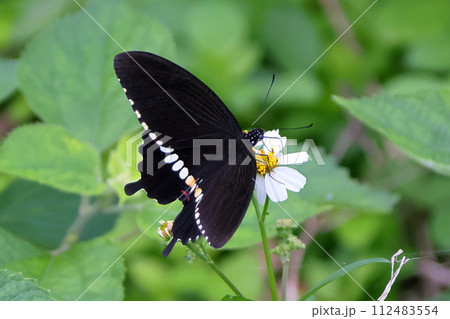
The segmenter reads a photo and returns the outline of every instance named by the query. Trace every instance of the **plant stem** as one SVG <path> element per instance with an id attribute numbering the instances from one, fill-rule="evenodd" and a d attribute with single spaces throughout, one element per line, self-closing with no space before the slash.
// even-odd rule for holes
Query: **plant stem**
<path id="1" fill-rule="evenodd" d="M 271 293 L 272 300 L 276 301 L 279 300 L 277 292 L 276 281 L 273 267 L 270 252 L 264 223 L 266 214 L 267 214 L 267 210 L 269 202 L 269 198 L 267 196 L 266 198 L 262 214 L 259 209 L 257 200 L 253 195 L 252 201 L 254 205 L 256 213 L 261 234 L 262 241 L 263 247 L 267 268 L 269 280 L 269 285 Z"/>
<path id="2" fill-rule="evenodd" d="M 266 199 L 263 207 L 263 212 L 261 216 L 261 220 L 263 224 L 265 221 L 265 219 L 268 214 L 267 209 L 268 211 L 269 199 L 266 195 Z"/>
<path id="3" fill-rule="evenodd" d="M 77 217 L 68 229 L 64 238 L 62 242 L 58 248 L 52 252 L 53 255 L 57 255 L 69 249 L 71 245 L 78 241 L 82 231 L 88 222 L 92 217 L 98 213 L 97 207 L 90 203 L 90 199 L 89 196 L 82 196 L 81 199 Z"/>
<path id="4" fill-rule="evenodd" d="M 102 210 L 102 213 L 107 214 L 118 214 L 123 212 L 127 210 L 133 211 L 134 210 L 139 210 L 143 209 L 144 205 L 142 204 L 130 204 L 128 205 L 117 205 L 111 206 Z"/>
<path id="5" fill-rule="evenodd" d="M 281 300 L 286 301 L 287 291 L 287 287 L 289 268 L 289 260 L 282 260 L 282 270 L 281 287 L 281 291 L 282 297 L 281 295 Z"/>
<path id="6" fill-rule="evenodd" d="M 223 272 L 219 269 L 206 250 L 205 246 L 204 248 L 204 245 L 203 241 L 200 245 L 201 251 L 197 249 L 197 247 L 191 243 L 188 243 L 186 246 L 196 255 L 201 259 L 206 262 L 206 263 L 229 287 L 236 295 L 246 298 L 243 295 L 239 290 Z"/>

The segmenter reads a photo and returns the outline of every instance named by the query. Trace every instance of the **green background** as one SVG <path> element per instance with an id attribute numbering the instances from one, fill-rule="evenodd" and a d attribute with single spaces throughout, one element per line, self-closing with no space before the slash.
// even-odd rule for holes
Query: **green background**
<path id="1" fill-rule="evenodd" d="M 411 260 L 401 272 L 387 300 L 449 300 L 450 199 L 450 59 L 449 22 L 450 3 L 446 0 L 379 0 L 337 43 L 328 47 L 371 5 L 372 1 L 253 0 L 201 1 L 183 0 L 79 1 L 85 12 L 72 0 L 1 0 L 0 11 L 0 300 L 107 300 L 220 300 L 232 291 L 200 260 L 185 260 L 186 248 L 178 244 L 168 259 L 160 256 L 165 244 L 156 233 L 158 217 L 168 209 L 141 195 L 126 197 L 122 186 L 138 176 L 127 160 L 127 142 L 138 143 L 139 125 L 113 72 L 112 57 L 124 50 L 142 50 L 159 54 L 183 66 L 212 88 L 232 111 L 244 130 L 256 126 L 269 130 L 314 124 L 312 128 L 279 133 L 299 142 L 289 150 L 298 151 L 305 140 L 314 140 L 326 165 L 321 166 L 314 160 L 296 168 L 308 178 L 307 184 L 300 193 L 291 193 L 282 207 L 307 230 L 299 235 L 307 247 L 292 256 L 288 299 L 295 300 L 340 268 L 328 255 L 343 266 L 361 261 L 350 274 L 370 295 L 368 295 L 347 276 L 333 276 L 332 282 L 313 294 L 315 300 L 369 300 L 379 297 L 390 277 L 390 265 L 378 262 L 402 249 Z M 251 206 L 235 237 L 222 249 L 209 251 L 219 268 L 234 282 L 248 299 L 270 300 L 255 210 Z M 267 225 L 271 246 L 275 246 L 275 221 L 289 217 L 276 204 L 270 205 Z M 311 64 L 315 63 L 256 123 L 252 124 Z M 182 207 L 177 202 L 162 218 L 171 220 Z M 278 281 L 281 273 L 280 260 L 273 256 Z M 276 78 L 267 100 L 265 99 L 274 73 Z M 146 234 L 126 250 L 147 229 Z"/>

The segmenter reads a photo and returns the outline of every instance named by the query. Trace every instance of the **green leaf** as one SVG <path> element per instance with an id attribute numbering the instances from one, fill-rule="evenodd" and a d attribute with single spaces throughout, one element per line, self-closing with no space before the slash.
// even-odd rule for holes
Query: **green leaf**
<path id="1" fill-rule="evenodd" d="M 426 91 L 449 87 L 450 83 L 450 79 L 443 79 L 434 75 L 419 73 L 406 73 L 390 78 L 385 84 L 384 89 L 391 94 L 411 94 L 420 91 Z"/>
<path id="2" fill-rule="evenodd" d="M 17 61 L 13 60 L 0 59 L 0 103 L 11 94 L 15 90 L 17 86 L 16 73 L 17 65 Z"/>
<path id="3" fill-rule="evenodd" d="M 126 201 L 131 200 L 132 197 L 125 194 L 124 189 L 124 185 L 128 183 L 140 179 L 140 173 L 138 169 L 137 170 L 138 164 L 142 159 L 142 155 L 138 152 L 138 148 L 142 143 L 142 133 L 140 132 L 132 136 L 125 136 L 117 143 L 117 147 L 111 151 L 108 159 L 107 168 L 108 173 L 110 176 L 107 180 L 107 182 L 116 192 L 119 198 L 119 203 L 122 204 Z"/>
<path id="4" fill-rule="evenodd" d="M 125 276 L 125 268 L 123 258 L 118 259 L 122 251 L 111 241 L 100 238 L 90 241 L 77 244 L 70 249 L 56 256 L 50 261 L 49 268 L 41 281 L 41 286 L 51 289 L 52 295 L 56 298 L 63 300 L 76 300 L 83 294 L 80 300 L 122 300 L 124 295 L 122 283 Z"/>
<path id="5" fill-rule="evenodd" d="M 52 188 L 35 183 L 22 180 L 15 180 L 0 196 L 0 226 L 9 231 L 41 247 L 49 249 L 55 249 L 59 246 L 65 235 L 67 229 L 72 223 L 77 215 L 80 202 L 80 197 L 76 195 L 58 191 Z"/>
<path id="6" fill-rule="evenodd" d="M 69 192 L 84 194 L 97 194 L 102 192 L 104 188 L 100 175 L 100 161 L 98 152 L 92 147 L 77 140 L 68 134 L 60 126 L 43 124 L 35 124 L 21 127 L 13 131 L 4 142 L 0 150 L 0 171 L 38 182 Z"/>
<path id="7" fill-rule="evenodd" d="M 317 291 L 331 282 L 336 279 L 347 274 L 353 270 L 369 264 L 376 263 L 390 263 L 390 261 L 384 258 L 370 258 L 372 259 L 367 259 L 356 262 L 348 265 L 331 274 L 318 284 L 312 288 L 301 297 L 302 301 L 306 300 L 311 296 Z"/>
<path id="8" fill-rule="evenodd" d="M 21 273 L 11 273 L 4 269 L 0 269 L 0 301 L 46 301 L 53 300 L 50 295 L 49 291 L 39 287 L 37 280 L 35 279 L 24 278 Z"/>
<path id="9" fill-rule="evenodd" d="M 312 159 L 300 166 L 291 166 L 307 177 L 307 182 L 305 187 L 300 193 L 300 197 L 304 200 L 318 204 L 327 204 L 335 206 L 337 208 L 348 208 L 368 212 L 390 212 L 399 199 L 397 195 L 390 194 L 382 190 L 375 189 L 368 185 L 360 183 L 352 179 L 347 169 L 338 166 L 334 157 L 326 154 L 322 150 L 320 153 L 324 161 L 325 165 L 318 165 L 315 159 L 314 154 L 310 154 Z"/>
<path id="10" fill-rule="evenodd" d="M 122 284 L 125 274 L 124 260 L 119 256 L 123 251 L 113 242 L 104 238 L 99 238 L 86 242 L 75 244 L 68 250 L 58 254 L 51 255 L 36 248 L 22 240 L 0 229 L 0 244 L 2 248 L 0 252 L 0 266 L 15 272 L 21 272 L 27 277 L 38 278 L 41 286 L 51 290 L 53 298 L 60 300 L 75 300 L 85 293 L 80 300 L 122 300 L 124 292 Z"/>
<path id="11" fill-rule="evenodd" d="M 4 191 L 8 186 L 9 185 L 12 183 L 15 178 L 12 176 L 7 174 L 1 173 L 0 174 L 0 193 Z"/>
<path id="12" fill-rule="evenodd" d="M 335 96 L 334 100 L 343 107 L 348 110 L 356 117 L 374 129 L 380 132 L 412 158 L 424 166 L 442 174 L 450 175 L 450 127 L 448 121 L 450 117 L 450 89 L 445 89 L 438 90 L 420 91 L 416 93 L 398 95 L 383 93 L 368 98 L 352 99 L 346 99 Z"/>
<path id="13" fill-rule="evenodd" d="M 139 126 L 114 73 L 112 62 L 115 55 L 124 50 L 145 50 L 165 56 L 173 56 L 174 46 L 171 36 L 161 25 L 143 15 L 137 13 L 124 4 L 117 1 L 108 1 L 108 3 L 100 2 L 86 8 L 93 18 L 111 35 L 112 39 L 83 11 L 63 18 L 45 30 L 30 43 L 21 57 L 18 74 L 19 84 L 31 108 L 44 121 L 62 125 L 77 138 L 93 145 L 99 150 L 103 150 L 115 142 L 125 133 Z"/>
<path id="14" fill-rule="evenodd" d="M 43 252 L 29 243 L 25 241 L 19 239 L 15 236 L 11 234 L 7 231 L 0 228 L 0 248 L 1 246 L 0 255 L 0 267 L 10 263 L 41 256 Z"/>
<path id="15" fill-rule="evenodd" d="M 51 257 L 50 253 L 43 251 L 24 240 L 0 228 L 0 241 L 1 247 L 7 247 L 7 249 L 0 250 L 0 268 L 6 268 L 13 272 L 22 272 L 26 277 L 35 278 L 39 280 L 45 272 Z"/>
<path id="16" fill-rule="evenodd" d="M 50 187 L 23 180 L 15 180 L 0 196 L 0 226 L 14 234 L 44 249 L 57 249 L 61 244 L 69 227 L 73 224 L 78 215 L 80 206 L 80 196 L 60 191 Z M 113 227 L 119 214 L 107 212 L 104 210 L 117 208 L 115 198 L 107 203 L 104 196 L 99 198 L 93 197 L 92 202 L 94 211 L 82 229 L 79 240 L 86 241 L 104 234 Z"/>

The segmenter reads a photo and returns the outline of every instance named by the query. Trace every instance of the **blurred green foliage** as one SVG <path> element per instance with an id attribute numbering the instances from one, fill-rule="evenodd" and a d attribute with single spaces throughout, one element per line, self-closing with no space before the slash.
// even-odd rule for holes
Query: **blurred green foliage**
<path id="1" fill-rule="evenodd" d="M 39 287 L 36 279 L 29 279 L 23 278 L 23 275 L 18 273 L 11 274 L 6 270 L 0 270 L 0 300 L 15 301 L 45 301 L 54 300 L 49 296 L 49 292 Z"/>
<path id="2" fill-rule="evenodd" d="M 450 3 L 446 0 L 406 0 L 378 1 L 352 28 L 312 66 L 260 120 L 252 124 L 326 49 L 373 1 L 293 1 L 183 0 L 79 1 L 87 13 L 72 0 L 3 0 L 0 4 L 0 254 L 0 299 L 45 300 L 182 300 L 240 300 L 202 261 L 185 262 L 186 249 L 178 244 L 169 258 L 163 259 L 160 255 L 165 243 L 156 234 L 159 219 L 172 219 L 180 210 L 180 203 L 164 207 L 140 194 L 129 198 L 123 194 L 123 185 L 138 176 L 127 154 L 127 143 L 139 141 L 139 126 L 114 74 L 112 58 L 123 50 L 146 50 L 171 59 L 199 77 L 220 96 L 244 128 L 258 126 L 268 129 L 315 124 L 310 130 L 280 131 L 300 144 L 289 148 L 297 152 L 307 138 L 314 140 L 326 165 L 317 165 L 316 159 L 296 168 L 309 179 L 301 193 L 290 193 L 288 201 L 270 207 L 266 222 L 268 235 L 273 238 L 277 219 L 293 218 L 305 227 L 321 247 L 302 233 L 306 248 L 304 255 L 292 256 L 291 267 L 300 288 L 297 299 L 313 288 L 316 300 L 370 300 L 369 296 L 354 283 L 322 249 L 351 271 L 353 276 L 375 300 L 382 292 L 391 272 L 387 264 L 378 263 L 402 248 L 408 257 L 422 257 L 404 266 L 389 299 L 448 299 L 450 289 L 419 265 L 424 260 L 441 265 L 448 275 L 449 224 L 450 106 L 449 21 Z M 223 249 L 209 251 L 218 266 L 249 299 L 269 299 L 256 215 L 251 206 L 238 232 Z M 267 101 L 265 100 L 272 74 L 277 75 Z"/>

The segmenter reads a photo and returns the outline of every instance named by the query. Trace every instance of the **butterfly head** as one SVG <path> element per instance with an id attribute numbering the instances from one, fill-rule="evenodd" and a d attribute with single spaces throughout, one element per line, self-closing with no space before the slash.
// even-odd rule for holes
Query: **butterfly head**
<path id="1" fill-rule="evenodd" d="M 246 131 L 244 131 L 244 139 L 249 139 L 252 146 L 255 146 L 258 142 L 264 138 L 264 130 L 259 128 L 255 128 L 248 132 Z"/>

